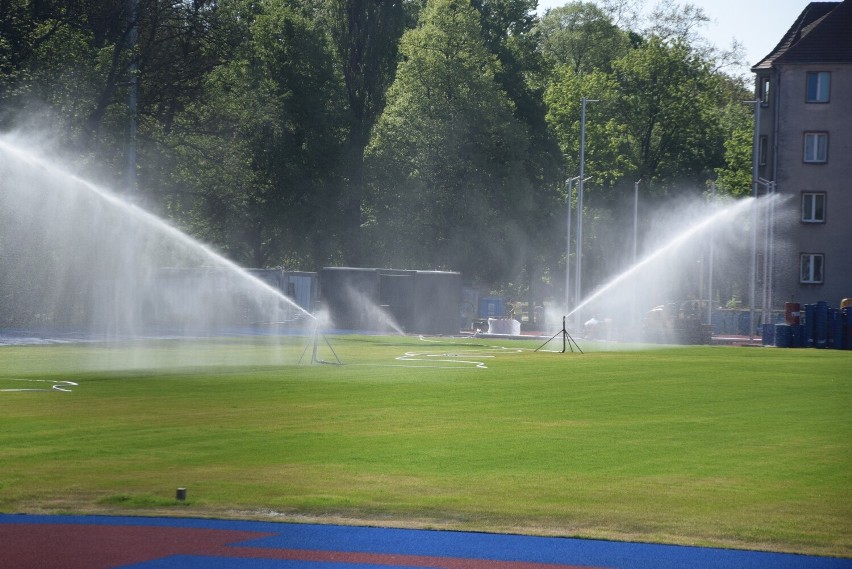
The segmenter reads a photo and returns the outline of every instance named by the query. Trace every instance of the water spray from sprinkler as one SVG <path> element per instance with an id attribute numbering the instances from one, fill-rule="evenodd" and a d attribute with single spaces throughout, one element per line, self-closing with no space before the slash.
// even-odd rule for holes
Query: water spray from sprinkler
<path id="1" fill-rule="evenodd" d="M 21 149 L 0 138 L 0 151 L 24 163 L 42 170 L 52 175 L 60 176 L 87 190 L 90 194 L 109 206 L 129 214 L 149 228 L 162 233 L 179 243 L 195 248 L 212 263 L 227 270 L 253 287 L 258 287 L 277 297 L 290 307 L 315 320 L 315 317 L 281 292 L 244 270 L 233 262 L 222 256 L 209 247 L 195 240 L 155 215 L 131 202 L 125 200 L 113 193 L 73 174 L 37 156 L 33 153 Z"/>
<path id="2" fill-rule="evenodd" d="M 756 204 L 756 198 L 748 197 L 730 206 L 722 209 L 705 218 L 677 236 L 666 244 L 652 252 L 605 284 L 585 299 L 566 315 L 568 318 L 634 276 L 660 258 L 676 249 L 704 231 L 717 224 L 722 220 L 736 216 L 752 207 Z M 777 199 L 773 195 L 770 200 Z"/>

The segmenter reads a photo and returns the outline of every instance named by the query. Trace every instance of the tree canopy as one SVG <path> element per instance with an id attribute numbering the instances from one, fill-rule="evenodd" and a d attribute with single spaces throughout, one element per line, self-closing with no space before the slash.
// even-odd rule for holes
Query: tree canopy
<path id="1" fill-rule="evenodd" d="M 95 169 L 98 175 L 190 233 L 215 246 L 241 265 L 309 270 L 340 263 L 460 271 L 466 276 L 515 293 L 558 286 L 565 262 L 564 235 L 565 180 L 578 175 L 580 98 L 589 99 L 586 129 L 586 162 L 594 238 L 617 213 L 619 189 L 641 178 L 654 200 L 704 190 L 715 180 L 721 192 L 742 195 L 750 175 L 749 109 L 738 102 L 748 97 L 743 79 L 723 72 L 725 55 L 708 50 L 700 32 L 708 16 L 691 4 L 669 4 L 641 23 L 627 2 L 573 1 L 537 17 L 535 0 L 0 0 L 0 129 L 44 129 L 63 154 Z M 127 173 L 136 173 L 136 188 L 126 188 Z"/>

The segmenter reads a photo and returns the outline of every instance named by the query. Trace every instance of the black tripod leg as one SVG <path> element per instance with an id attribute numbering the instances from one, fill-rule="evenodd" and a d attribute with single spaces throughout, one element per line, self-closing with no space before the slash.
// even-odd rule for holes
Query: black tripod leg
<path id="1" fill-rule="evenodd" d="M 330 349 L 336 360 L 337 365 L 342 365 L 342 363 L 334 350 L 327 337 L 324 335 L 323 337 L 329 349 Z"/>
<path id="2" fill-rule="evenodd" d="M 581 354 L 584 353 L 574 339 L 566 332 L 566 336 L 568 337 L 569 341 L 569 346 L 570 346 L 572 342 L 573 344 Z M 572 347 L 572 351 L 573 353 L 573 349 Z"/>
<path id="3" fill-rule="evenodd" d="M 556 333 L 548 340 L 543 344 L 534 350 L 534 352 L 536 352 L 551 342 L 557 335 L 561 334 L 564 330 Z"/>
<path id="4" fill-rule="evenodd" d="M 551 342 L 558 335 L 562 334 L 563 346 L 561 353 L 565 353 L 569 347 L 573 354 L 574 349 L 572 345 L 576 346 L 579 352 L 583 353 L 580 348 L 567 331 L 566 324 L 566 319 L 563 315 L 563 326 L 561 330 L 556 333 L 548 340 L 543 344 L 534 350 L 536 352 Z"/>
<path id="5" fill-rule="evenodd" d="M 310 343 L 306 344 L 305 348 L 302 353 L 299 359 L 298 363 L 301 364 L 302 360 L 304 357 L 307 351 L 310 346 Z"/>

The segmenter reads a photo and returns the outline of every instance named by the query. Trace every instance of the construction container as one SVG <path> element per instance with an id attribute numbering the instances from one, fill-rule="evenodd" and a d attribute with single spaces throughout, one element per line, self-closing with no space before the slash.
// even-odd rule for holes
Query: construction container
<path id="1" fill-rule="evenodd" d="M 341 329 L 386 332 L 402 330 L 407 333 L 442 334 L 456 334 L 460 331 L 459 316 L 461 300 L 461 275 L 456 272 L 339 267 L 324 267 L 319 274 L 323 301 L 330 313 L 335 326 Z"/>

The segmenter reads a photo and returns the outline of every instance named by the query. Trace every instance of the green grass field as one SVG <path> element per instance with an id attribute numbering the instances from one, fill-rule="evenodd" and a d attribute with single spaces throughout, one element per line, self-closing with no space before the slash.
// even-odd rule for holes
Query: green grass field
<path id="1" fill-rule="evenodd" d="M 639 351 L 606 350 L 581 342 L 585 354 L 532 353 L 538 342 L 440 340 L 427 342 L 415 338 L 340 336 L 329 338 L 343 366 L 296 364 L 305 343 L 297 339 L 280 349 L 246 340 L 210 341 L 190 346 L 199 358 L 192 367 L 144 368 L 151 361 L 181 363 L 177 343 L 155 342 L 137 351 L 90 345 L 0 347 L 0 507 L 3 512 L 67 512 L 289 519 L 484 530 L 751 548 L 852 557 L 852 352 L 720 347 L 671 348 Z M 70 391 L 8 391 L 50 387 L 49 381 L 76 381 Z M 188 501 L 176 502 L 175 488 L 187 487 Z M 408 351 L 420 354 L 405 360 L 397 359 Z"/>

